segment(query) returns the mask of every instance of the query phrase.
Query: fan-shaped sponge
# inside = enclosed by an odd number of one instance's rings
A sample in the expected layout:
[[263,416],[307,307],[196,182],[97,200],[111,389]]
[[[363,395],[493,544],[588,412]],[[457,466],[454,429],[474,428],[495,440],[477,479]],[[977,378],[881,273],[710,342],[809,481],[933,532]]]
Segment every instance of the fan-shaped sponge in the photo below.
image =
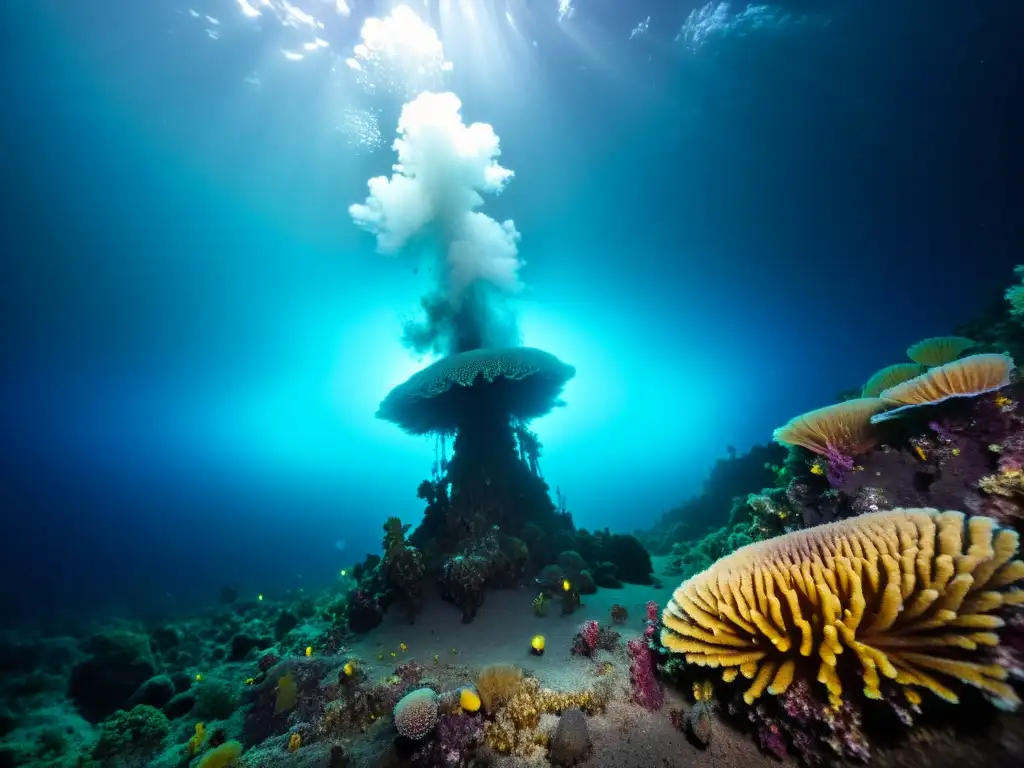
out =
[[395,706],[393,716],[395,727],[402,736],[414,740],[422,739],[433,730],[437,722],[439,711],[439,702],[437,694],[429,688],[419,688],[405,695]]
[[946,364],[955,360],[965,351],[976,345],[974,341],[966,337],[952,336],[926,338],[907,349],[907,356],[915,362],[928,367],[932,367]]
[[919,375],[925,371],[925,367],[916,363],[898,363],[881,369],[871,376],[862,389],[862,398],[877,398],[883,390],[902,383]]
[[884,402],[876,398],[856,398],[805,413],[792,419],[784,426],[776,429],[773,434],[774,441],[786,446],[799,445],[819,455],[828,456],[835,452],[848,456],[854,456],[869,450],[877,443],[871,427],[871,418],[887,406]]
[[1014,709],[1020,701],[1006,680],[1006,669],[979,659],[978,649],[999,644],[994,630],[1004,623],[994,612],[1003,605],[1024,603],[1024,590],[1009,588],[1024,578],[1024,562],[1013,559],[1018,550],[1018,533],[997,528],[992,519],[930,509],[900,509],[863,515],[744,546],[678,586],[663,613],[662,642],[669,650],[684,654],[688,663],[723,668],[723,678],[730,682],[740,674],[753,681],[743,697],[749,704],[763,693],[782,694],[815,656],[818,662],[817,680],[827,686],[832,704],[839,705],[842,689],[836,661],[846,649],[861,665],[865,696],[881,698],[881,675],[902,685],[922,687],[953,703],[958,696],[932,674],[938,673],[978,687],[1003,708]]
[[933,368],[921,375],[883,391],[879,396],[884,402],[898,407],[872,417],[873,424],[891,418],[912,408],[939,403],[952,398],[975,396],[996,390],[1009,384],[1009,376],[1015,365],[1011,357],[999,354],[977,354]]

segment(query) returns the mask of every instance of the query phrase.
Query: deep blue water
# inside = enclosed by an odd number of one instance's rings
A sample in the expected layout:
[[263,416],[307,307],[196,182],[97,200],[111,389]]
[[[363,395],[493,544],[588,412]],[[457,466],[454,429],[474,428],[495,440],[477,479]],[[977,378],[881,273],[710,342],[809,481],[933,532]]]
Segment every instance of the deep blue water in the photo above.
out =
[[[392,514],[415,524],[422,512],[414,488],[429,473],[434,445],[372,418],[381,397],[421,365],[400,343],[402,316],[415,308],[425,277],[404,260],[382,257],[346,211],[367,196],[367,178],[390,173],[401,95],[361,90],[345,66],[365,17],[386,15],[392,5],[353,0],[351,16],[320,0],[295,1],[291,18],[276,0],[250,19],[236,0],[79,3],[9,0],[1,7],[3,214],[0,336],[4,617],[171,610],[216,597],[222,583],[269,592],[330,582],[337,570],[379,546],[381,523]],[[411,4],[436,27],[453,68],[443,87],[460,95],[465,120],[492,124],[514,179],[480,210],[516,222],[525,290],[515,301],[523,343],[542,346],[578,368],[562,409],[538,422],[546,478],[566,493],[578,526],[641,527],[696,490],[724,446],[750,447],[795,413],[830,402],[921,337],[949,332],[997,300],[1021,254],[1022,4],[1011,0],[878,2],[867,0],[781,3],[747,17],[737,3],[705,37],[676,39],[697,3],[580,1],[559,20],[558,0],[488,0],[471,17],[456,3]],[[361,152],[345,119],[368,110],[378,117],[382,146]]]

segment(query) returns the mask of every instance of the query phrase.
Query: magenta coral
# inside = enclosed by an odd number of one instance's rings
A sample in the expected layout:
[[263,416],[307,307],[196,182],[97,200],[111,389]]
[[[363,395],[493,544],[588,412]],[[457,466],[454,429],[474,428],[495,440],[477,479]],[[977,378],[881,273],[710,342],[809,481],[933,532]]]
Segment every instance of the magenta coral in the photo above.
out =
[[573,639],[573,643],[571,651],[573,655],[579,655],[592,656],[599,646],[600,636],[600,630],[598,622],[594,620],[588,620],[583,623]]
[[658,622],[660,610],[656,601],[650,600],[646,605],[647,620],[650,622]]
[[646,709],[655,711],[661,708],[664,700],[664,695],[660,685],[654,675],[654,665],[648,641],[644,638],[635,638],[627,642],[627,648],[630,660],[630,678],[633,701]]

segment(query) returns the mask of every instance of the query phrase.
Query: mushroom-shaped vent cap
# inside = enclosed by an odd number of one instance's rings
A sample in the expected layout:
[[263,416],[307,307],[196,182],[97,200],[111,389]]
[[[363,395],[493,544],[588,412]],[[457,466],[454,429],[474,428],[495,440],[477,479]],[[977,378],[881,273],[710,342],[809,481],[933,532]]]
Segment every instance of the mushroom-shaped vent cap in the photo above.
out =
[[392,422],[411,434],[455,431],[467,417],[483,408],[489,412],[525,421],[546,414],[554,407],[562,404],[559,397],[566,382],[576,374],[574,367],[539,349],[527,347],[477,349],[447,357],[418,372],[390,392],[380,404],[376,417]]

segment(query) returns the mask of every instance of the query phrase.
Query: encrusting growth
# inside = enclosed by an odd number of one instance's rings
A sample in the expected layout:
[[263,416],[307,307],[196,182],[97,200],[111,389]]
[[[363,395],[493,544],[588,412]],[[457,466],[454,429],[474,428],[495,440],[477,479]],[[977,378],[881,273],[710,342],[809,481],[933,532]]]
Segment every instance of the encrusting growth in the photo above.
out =
[[748,705],[764,693],[782,694],[801,673],[800,664],[818,659],[817,680],[827,687],[832,705],[841,704],[843,689],[837,669],[838,657],[848,649],[861,666],[865,696],[879,700],[882,676],[908,688],[909,696],[924,688],[952,703],[959,699],[934,673],[978,687],[1000,708],[1015,709],[1020,701],[1006,680],[1006,669],[979,659],[979,649],[998,645],[997,630],[1004,622],[994,613],[1000,606],[1024,603],[1024,591],[1011,586],[1024,579],[1024,562],[1013,559],[1018,551],[1018,533],[997,528],[993,519],[931,509],[900,509],[874,513],[792,533],[743,547],[677,587],[663,614],[662,645],[685,656],[687,663],[723,668],[723,680],[731,681],[741,674],[752,682],[743,696]]

